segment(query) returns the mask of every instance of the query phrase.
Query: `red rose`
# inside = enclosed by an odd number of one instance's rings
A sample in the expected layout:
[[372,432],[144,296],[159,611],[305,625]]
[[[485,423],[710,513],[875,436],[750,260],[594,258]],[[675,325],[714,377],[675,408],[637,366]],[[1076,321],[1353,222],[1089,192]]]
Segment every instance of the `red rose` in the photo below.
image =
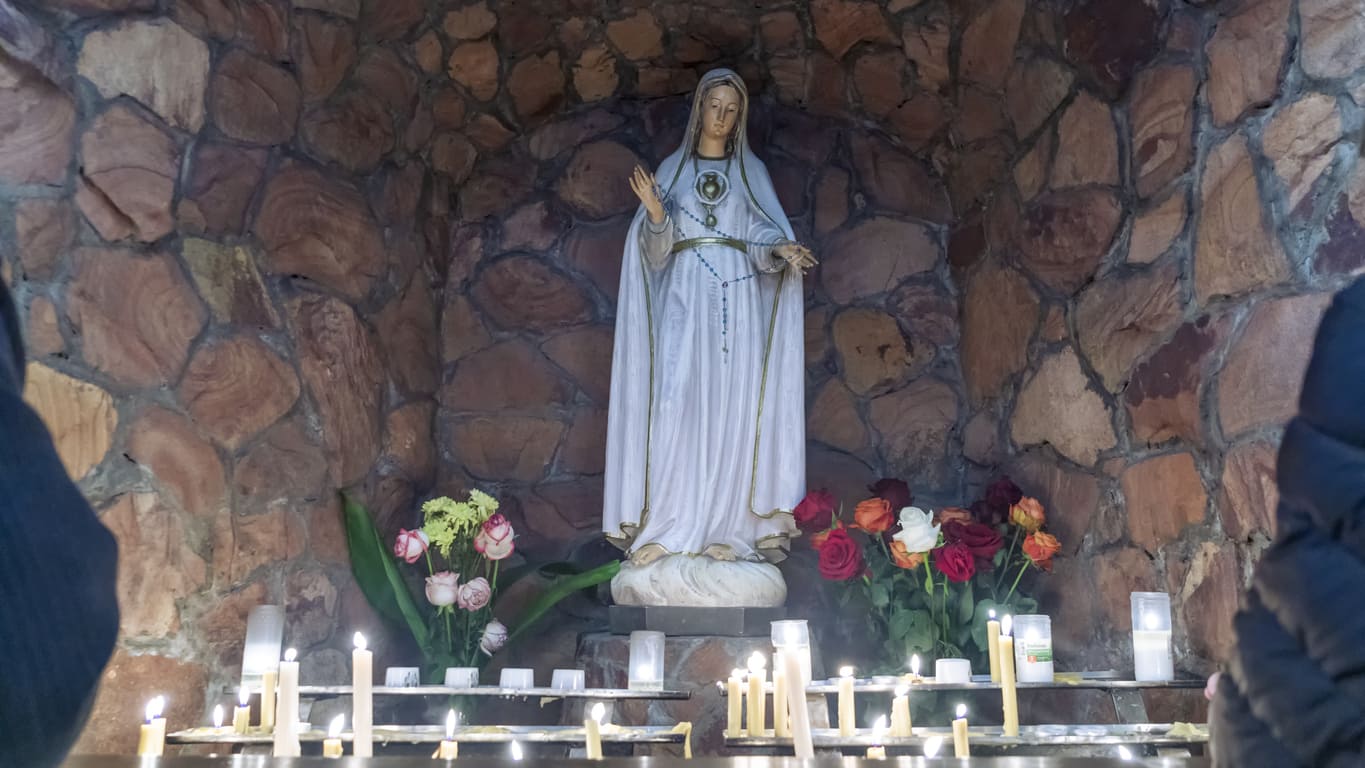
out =
[[868,488],[871,493],[887,502],[893,514],[899,514],[899,510],[911,505],[913,498],[907,484],[901,480],[890,478],[882,478]]
[[974,557],[989,561],[1002,546],[1003,542],[1001,535],[992,527],[978,523],[963,524],[957,521],[945,522],[942,529],[946,541],[950,543],[960,543],[967,547]]
[[799,529],[806,534],[830,528],[835,506],[834,496],[824,489],[810,491],[796,506],[793,512],[794,521]]
[[975,573],[975,559],[969,549],[963,544],[959,542],[947,544],[933,551],[933,565],[950,580],[956,582],[965,582],[971,579]]
[[846,530],[841,528],[830,532],[819,551],[818,569],[821,575],[828,580],[843,581],[855,578],[863,572],[865,566],[861,547],[851,538]]

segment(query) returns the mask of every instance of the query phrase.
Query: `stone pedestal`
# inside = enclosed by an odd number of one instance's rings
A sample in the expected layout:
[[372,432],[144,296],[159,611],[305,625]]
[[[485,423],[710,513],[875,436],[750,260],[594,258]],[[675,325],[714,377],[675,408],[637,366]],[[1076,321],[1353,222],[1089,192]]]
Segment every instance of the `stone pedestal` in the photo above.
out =
[[661,606],[633,606],[613,605],[608,608],[611,631],[616,634],[628,634],[635,631],[659,631],[671,636],[771,637],[771,622],[787,618],[786,609],[782,607],[770,608],[754,608],[732,607],[708,608]]
[[[617,703],[613,716],[615,723],[634,725],[672,725],[685,720],[693,723],[692,747],[696,756],[726,754],[724,739],[726,704],[717,682],[726,680],[734,668],[742,667],[756,650],[771,661],[772,645],[767,634],[759,637],[686,636],[666,638],[664,684],[666,688],[692,691],[691,699],[672,701],[628,700]],[[629,640],[627,636],[603,633],[581,635],[576,664],[585,669],[588,687],[628,687]],[[822,695],[812,710],[812,727],[828,727],[828,715]],[[681,745],[639,747],[636,754],[681,755]],[[565,724],[581,722],[581,713],[566,707]],[[771,725],[770,709],[767,716]]]

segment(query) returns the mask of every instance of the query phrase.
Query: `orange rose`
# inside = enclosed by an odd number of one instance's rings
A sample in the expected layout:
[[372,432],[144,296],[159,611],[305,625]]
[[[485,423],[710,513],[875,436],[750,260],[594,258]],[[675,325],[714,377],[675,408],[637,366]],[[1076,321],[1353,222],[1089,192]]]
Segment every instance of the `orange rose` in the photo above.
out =
[[812,547],[818,551],[824,544],[826,540],[832,531],[844,528],[842,522],[836,521],[833,528],[828,529],[817,532],[811,535],[810,540]]
[[942,524],[955,521],[964,524],[969,524],[975,522],[974,518],[969,510],[958,507],[946,507],[935,511],[933,523],[938,524]]
[[1043,532],[1035,532],[1026,536],[1022,545],[1022,549],[1026,556],[1036,565],[1050,572],[1052,565],[1052,557],[1060,548],[1060,544],[1054,536]]
[[1012,506],[1010,511],[1012,522],[1030,533],[1037,532],[1044,525],[1046,518],[1043,506],[1033,497],[1022,497],[1018,503]]
[[908,553],[904,544],[898,540],[893,540],[890,545],[890,550],[894,564],[902,569],[913,570],[918,568],[922,565],[924,553]]
[[887,501],[881,498],[873,497],[858,504],[855,509],[853,527],[872,534],[882,533],[891,527],[895,522],[890,505]]

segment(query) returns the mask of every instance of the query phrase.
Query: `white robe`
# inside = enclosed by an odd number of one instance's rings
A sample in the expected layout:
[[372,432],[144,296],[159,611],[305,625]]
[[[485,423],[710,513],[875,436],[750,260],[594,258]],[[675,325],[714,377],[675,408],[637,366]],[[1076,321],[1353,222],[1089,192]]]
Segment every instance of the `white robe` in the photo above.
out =
[[[680,151],[662,165],[658,179],[671,194],[673,215],[657,230],[640,209],[628,236],[618,307],[608,433],[604,525],[608,538],[629,552],[654,543],[670,554],[699,554],[711,548],[740,559],[782,560],[795,530],[790,512],[805,492],[803,297],[800,272],[774,257],[767,245],[749,245],[743,252],[727,245],[705,244],[672,253],[674,242],[721,235],[706,228],[694,182],[696,171],[688,154]],[[729,165],[729,193],[715,209],[718,233],[762,244],[789,239],[790,229],[763,165],[750,156]],[[699,169],[725,172],[726,161],[700,160]]]

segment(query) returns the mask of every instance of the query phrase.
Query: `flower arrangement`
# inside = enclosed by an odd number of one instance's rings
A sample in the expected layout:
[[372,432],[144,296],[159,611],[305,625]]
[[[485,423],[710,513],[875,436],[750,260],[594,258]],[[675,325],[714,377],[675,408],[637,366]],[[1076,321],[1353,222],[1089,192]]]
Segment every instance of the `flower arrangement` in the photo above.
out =
[[416,530],[400,529],[393,544],[393,556],[410,565],[424,562],[426,567],[424,597],[433,610],[428,620],[427,633],[431,647],[427,652],[429,663],[453,666],[481,666],[480,654],[490,656],[502,647],[508,636],[507,628],[493,617],[491,605],[496,590],[500,564],[514,552],[514,531],[507,519],[498,512],[498,501],[482,491],[472,490],[467,501],[457,502],[447,497],[432,498],[422,505],[423,526]]
[[793,512],[797,523],[817,551],[819,576],[841,587],[838,603],[850,615],[866,616],[867,629],[884,650],[883,668],[900,672],[913,653],[931,660],[942,657],[971,658],[974,668],[983,668],[987,653],[985,635],[989,613],[1030,613],[1037,609],[1037,601],[1019,589],[1026,572],[1050,570],[1060,542],[1043,530],[1047,516],[1040,502],[1023,494],[1006,476],[987,487],[984,497],[967,508],[947,507],[931,513],[914,506],[909,486],[896,479],[882,479],[868,489],[874,496],[858,503],[848,523],[832,495],[823,490],[810,491]]
[[[424,675],[428,681],[439,681],[446,666],[480,667],[493,654],[530,629],[561,600],[610,580],[619,570],[619,560],[585,566],[572,562],[521,565],[510,570],[503,567],[516,550],[515,532],[509,520],[499,512],[499,502],[487,493],[472,489],[464,502],[441,496],[422,503],[422,525],[414,530],[400,529],[390,545],[379,533],[369,514],[357,500],[342,492],[343,514],[352,569],[359,587],[374,610],[392,625],[408,630],[424,659]],[[500,587],[531,574],[540,576],[542,590],[506,625],[494,615]],[[425,574],[404,573],[399,564],[424,566]]]

